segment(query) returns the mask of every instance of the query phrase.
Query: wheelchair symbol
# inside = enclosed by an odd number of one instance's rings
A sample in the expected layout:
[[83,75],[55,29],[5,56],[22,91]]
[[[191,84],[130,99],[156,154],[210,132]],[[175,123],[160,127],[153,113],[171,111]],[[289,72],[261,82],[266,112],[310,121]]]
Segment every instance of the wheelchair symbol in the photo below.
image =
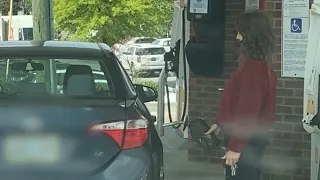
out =
[[301,33],[302,31],[302,19],[298,18],[300,19],[296,18],[292,18],[291,21],[291,33]]

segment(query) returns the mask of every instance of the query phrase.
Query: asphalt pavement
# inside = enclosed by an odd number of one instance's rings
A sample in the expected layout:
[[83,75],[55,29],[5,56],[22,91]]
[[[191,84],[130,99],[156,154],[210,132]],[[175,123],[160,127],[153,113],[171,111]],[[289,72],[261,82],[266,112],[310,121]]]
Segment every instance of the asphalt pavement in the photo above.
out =
[[[193,146],[197,146],[197,144],[189,142],[188,139],[183,138],[183,133],[178,128],[178,130],[171,127],[165,127],[164,135],[161,139],[163,144],[164,152],[164,162],[165,180],[220,180],[224,180],[223,169],[221,164],[218,164],[206,162],[197,162],[188,160],[188,149]],[[157,102],[152,102],[148,103],[145,103],[151,113],[156,116],[157,114]],[[171,107],[173,121],[176,121],[176,104],[172,102]],[[170,122],[169,119],[167,107],[167,103],[165,106],[165,123]]]
[[176,130],[171,127],[166,127],[164,135],[161,139],[163,144],[164,150],[164,164],[165,180],[225,180],[222,165],[219,163],[202,162],[188,161],[188,148],[192,146],[197,146],[197,144],[189,142],[188,140],[183,138],[182,133],[178,130]]
[[[157,102],[148,102],[150,103],[146,103],[146,107],[147,106],[149,110],[152,115],[157,116],[157,104],[158,106]],[[177,113],[176,103],[171,103],[170,106],[172,118],[173,121],[176,121],[177,117],[176,119],[177,114],[176,111]],[[165,107],[165,123],[171,122],[169,120],[169,116],[168,105],[166,102]]]

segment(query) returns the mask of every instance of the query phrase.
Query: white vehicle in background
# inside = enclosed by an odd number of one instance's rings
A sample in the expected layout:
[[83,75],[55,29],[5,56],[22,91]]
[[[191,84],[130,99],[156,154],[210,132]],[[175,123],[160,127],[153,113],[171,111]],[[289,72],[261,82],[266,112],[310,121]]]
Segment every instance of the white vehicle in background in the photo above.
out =
[[126,40],[125,41],[125,42],[116,43],[112,48],[117,55],[121,55],[126,49],[129,46],[135,44],[150,44],[156,40],[156,38],[146,37],[132,37],[134,38],[130,38]]
[[156,38],[146,37],[133,37],[135,38],[131,38],[128,42],[124,43],[127,45],[136,44],[150,44],[156,40]]
[[168,52],[170,51],[171,39],[171,38],[161,38],[163,39],[158,39],[152,42],[153,45],[159,45],[164,47],[167,53]]
[[128,70],[133,68],[129,68],[133,66],[135,70],[149,74],[155,75],[159,75],[165,64],[164,59],[165,50],[163,46],[148,44],[134,44],[127,47],[127,48],[119,58],[124,68]]

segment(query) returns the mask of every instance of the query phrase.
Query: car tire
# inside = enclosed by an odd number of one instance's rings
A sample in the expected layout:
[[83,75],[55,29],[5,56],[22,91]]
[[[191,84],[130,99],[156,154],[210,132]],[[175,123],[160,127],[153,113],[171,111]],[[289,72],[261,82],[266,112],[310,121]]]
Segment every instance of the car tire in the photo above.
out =
[[156,153],[155,153],[151,156],[153,156],[154,164],[154,176],[155,180],[164,180],[164,172],[163,161],[161,161]]
[[159,178],[160,180],[164,180],[165,175],[164,172],[164,168],[163,163],[160,167],[161,172],[160,170],[159,175],[160,177]]

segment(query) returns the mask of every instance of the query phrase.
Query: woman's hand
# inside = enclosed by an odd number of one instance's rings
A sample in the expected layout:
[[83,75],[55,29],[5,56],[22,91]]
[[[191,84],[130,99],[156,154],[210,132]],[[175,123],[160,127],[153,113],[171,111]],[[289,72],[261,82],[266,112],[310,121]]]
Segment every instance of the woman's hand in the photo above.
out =
[[213,124],[209,130],[204,134],[207,135],[208,135],[214,132],[215,135],[218,135],[220,132],[220,128],[216,125],[218,124]]
[[229,150],[225,155],[225,156],[220,159],[225,159],[226,166],[227,165],[231,165],[229,166],[236,164],[239,160],[241,153],[235,152]]

